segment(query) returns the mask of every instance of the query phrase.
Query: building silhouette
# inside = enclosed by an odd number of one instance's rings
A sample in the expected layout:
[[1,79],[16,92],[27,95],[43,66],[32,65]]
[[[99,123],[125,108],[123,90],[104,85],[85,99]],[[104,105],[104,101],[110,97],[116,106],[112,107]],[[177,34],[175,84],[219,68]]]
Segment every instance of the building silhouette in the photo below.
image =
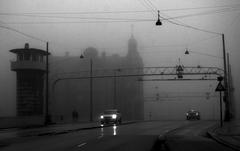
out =
[[89,78],[83,79],[62,80],[54,84],[54,83],[58,76],[68,77],[70,73],[86,72],[89,76],[90,64],[90,59],[92,59],[93,76],[95,75],[95,71],[99,71],[110,70],[116,77],[100,78],[93,78],[93,86],[92,90],[93,104],[93,119],[97,120],[100,114],[106,109],[111,109],[115,108],[119,109],[123,116],[123,120],[139,120],[143,119],[143,112],[144,108],[143,103],[143,84],[139,80],[140,76],[134,77],[117,77],[122,72],[127,68],[143,68],[143,62],[137,50],[137,42],[132,34],[132,36],[128,41],[128,48],[126,56],[120,56],[116,54],[109,56],[104,52],[100,54],[96,48],[90,47],[84,51],[84,59],[80,59],[79,56],[71,56],[67,53],[63,56],[51,56],[50,61],[50,85],[52,85],[50,95],[50,113],[52,116],[53,121],[57,122],[62,121],[71,121],[73,111],[77,111],[79,121],[89,121],[89,116],[90,112],[89,108],[90,102],[90,94],[89,96],[90,89]]
[[17,81],[16,85],[17,93],[16,103],[17,101],[17,116],[42,116],[44,112],[44,92],[43,94],[44,86],[44,76],[46,67],[45,60],[45,56],[48,54],[43,50],[33,48],[29,48],[29,44],[26,43],[24,48],[13,49],[9,51],[16,54],[16,61],[12,61],[11,64],[11,70],[16,72]]

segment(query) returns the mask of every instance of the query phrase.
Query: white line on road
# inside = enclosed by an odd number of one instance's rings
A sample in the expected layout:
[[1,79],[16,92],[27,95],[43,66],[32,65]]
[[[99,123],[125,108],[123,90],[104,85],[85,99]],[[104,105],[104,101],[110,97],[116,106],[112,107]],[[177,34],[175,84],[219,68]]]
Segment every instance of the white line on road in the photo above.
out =
[[88,143],[81,143],[83,144],[79,144],[78,147],[81,147],[87,144]]

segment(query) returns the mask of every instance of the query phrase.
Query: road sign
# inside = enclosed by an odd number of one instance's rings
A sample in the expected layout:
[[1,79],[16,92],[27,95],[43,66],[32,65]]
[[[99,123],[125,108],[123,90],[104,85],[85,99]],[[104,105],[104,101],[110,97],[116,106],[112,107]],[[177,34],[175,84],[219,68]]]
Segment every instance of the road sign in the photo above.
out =
[[219,82],[215,90],[216,91],[225,91],[225,89],[221,82]]

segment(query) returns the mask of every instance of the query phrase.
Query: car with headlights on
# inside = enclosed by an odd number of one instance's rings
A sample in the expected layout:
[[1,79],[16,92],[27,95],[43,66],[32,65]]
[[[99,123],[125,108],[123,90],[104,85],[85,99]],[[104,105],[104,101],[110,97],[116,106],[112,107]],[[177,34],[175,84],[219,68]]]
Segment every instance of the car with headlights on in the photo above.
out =
[[122,117],[120,112],[116,109],[108,109],[110,110],[105,110],[100,116],[100,122],[103,127],[103,125],[112,124],[121,124],[122,122]]
[[200,120],[200,112],[195,110],[189,110],[186,114],[186,119],[189,120]]

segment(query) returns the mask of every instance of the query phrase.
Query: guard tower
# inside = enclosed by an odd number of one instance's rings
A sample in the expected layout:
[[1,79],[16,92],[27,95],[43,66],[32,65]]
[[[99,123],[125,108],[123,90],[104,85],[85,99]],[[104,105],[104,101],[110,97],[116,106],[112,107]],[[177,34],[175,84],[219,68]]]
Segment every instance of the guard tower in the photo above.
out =
[[17,91],[17,116],[32,116],[43,115],[44,97],[43,98],[44,80],[44,76],[46,69],[46,65],[45,58],[47,54],[47,52],[43,50],[33,48],[29,48],[29,43],[25,43],[25,48],[13,49],[9,51],[16,54],[16,61],[12,61],[11,64],[11,69],[12,71],[16,71],[17,76],[17,87],[16,85]]

